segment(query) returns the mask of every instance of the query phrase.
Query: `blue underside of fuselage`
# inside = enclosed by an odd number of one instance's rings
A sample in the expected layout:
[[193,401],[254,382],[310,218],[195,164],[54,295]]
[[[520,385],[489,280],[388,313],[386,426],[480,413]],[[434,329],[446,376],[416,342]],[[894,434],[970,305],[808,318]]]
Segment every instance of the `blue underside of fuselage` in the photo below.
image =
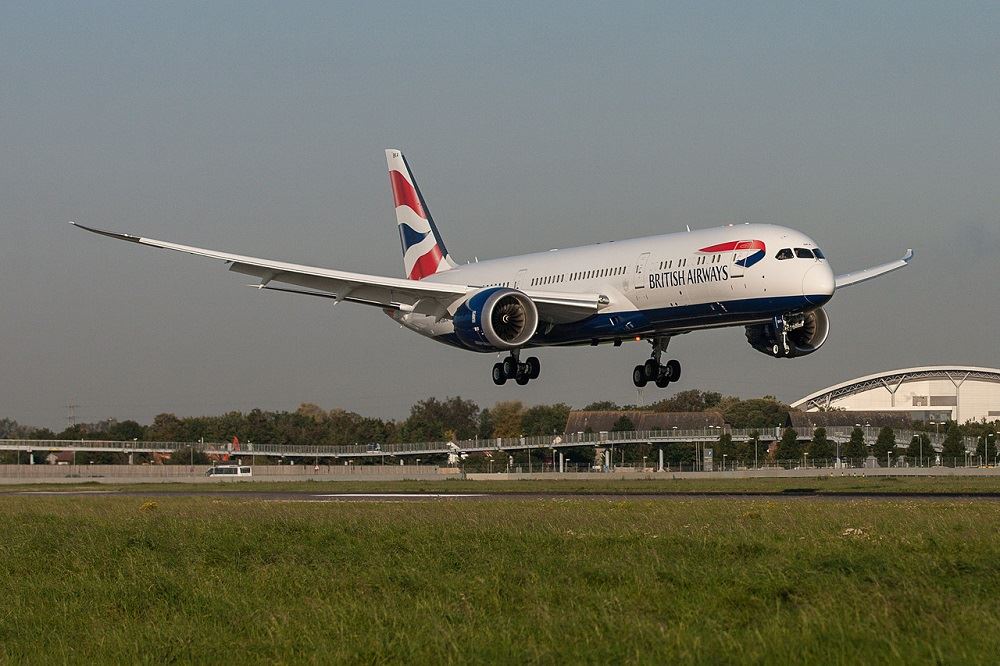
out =
[[[577,322],[555,325],[549,328],[542,325],[526,347],[582,344],[656,334],[666,334],[733,325],[755,320],[765,320],[784,314],[814,309],[830,300],[830,295],[817,296],[793,296],[758,298],[660,308],[646,310],[599,314]],[[496,352],[492,349],[472,348],[462,343],[454,333],[436,337],[440,342],[472,351]]]

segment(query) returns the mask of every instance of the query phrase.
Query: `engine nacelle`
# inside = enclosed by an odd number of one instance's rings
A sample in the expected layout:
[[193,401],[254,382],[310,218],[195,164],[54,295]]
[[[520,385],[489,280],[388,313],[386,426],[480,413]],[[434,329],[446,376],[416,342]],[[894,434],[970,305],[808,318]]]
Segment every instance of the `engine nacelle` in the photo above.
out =
[[792,358],[808,355],[819,349],[826,342],[830,330],[829,319],[822,307],[810,312],[787,318],[792,321],[787,335],[789,349],[785,351],[782,338],[774,323],[758,324],[746,327],[746,336],[749,343],[753,348],[770,356]]
[[458,307],[453,317],[454,331],[460,341],[469,348],[480,351],[510,350],[521,347],[532,338],[537,329],[539,319],[536,305],[528,296],[519,290],[497,287],[487,287],[476,292]]

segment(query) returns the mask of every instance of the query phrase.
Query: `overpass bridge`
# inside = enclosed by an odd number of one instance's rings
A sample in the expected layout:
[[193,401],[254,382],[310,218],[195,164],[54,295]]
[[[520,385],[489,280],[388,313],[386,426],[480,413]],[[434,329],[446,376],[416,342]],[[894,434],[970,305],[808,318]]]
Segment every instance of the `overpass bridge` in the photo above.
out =
[[[252,460],[259,456],[311,459],[320,458],[355,459],[390,457],[412,457],[448,454],[545,449],[557,449],[582,446],[614,447],[638,443],[660,444],[677,443],[703,446],[719,441],[720,435],[729,434],[735,442],[757,442],[768,445],[781,437],[784,428],[752,429],[734,429],[726,427],[710,427],[705,429],[579,433],[512,438],[500,438],[408,443],[331,446],[310,446],[290,444],[246,443],[235,449],[231,443],[215,442],[162,442],[132,441],[0,439],[0,451],[43,452],[93,452],[120,453],[130,456],[135,453],[166,454],[191,448],[208,454],[221,455],[227,454]],[[905,446],[918,434],[927,434],[934,448],[940,450],[944,437],[938,434],[898,429],[895,433],[898,446]],[[853,427],[831,427],[826,429],[828,439],[843,444],[850,439]],[[811,440],[815,430],[810,427],[794,428],[800,441]],[[865,426],[863,430],[866,443],[871,445],[876,440],[879,428]],[[976,444],[974,438],[966,438],[966,448],[974,450]]]

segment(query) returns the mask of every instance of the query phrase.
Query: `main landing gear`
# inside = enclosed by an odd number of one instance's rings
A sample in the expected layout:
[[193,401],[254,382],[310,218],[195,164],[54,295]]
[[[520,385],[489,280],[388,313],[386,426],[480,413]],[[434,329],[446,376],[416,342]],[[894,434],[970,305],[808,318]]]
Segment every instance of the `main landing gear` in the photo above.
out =
[[676,360],[670,360],[665,364],[661,364],[661,356],[669,344],[670,337],[658,337],[650,340],[653,347],[651,357],[643,364],[635,366],[632,378],[635,386],[641,388],[651,381],[659,388],[665,388],[672,382],[678,381],[681,375],[681,364]]
[[540,363],[537,357],[528,357],[525,362],[519,362],[519,349],[511,350],[509,357],[494,365],[492,371],[492,379],[496,385],[504,385],[508,379],[514,379],[518,385],[526,385],[531,379],[537,379],[540,373]]

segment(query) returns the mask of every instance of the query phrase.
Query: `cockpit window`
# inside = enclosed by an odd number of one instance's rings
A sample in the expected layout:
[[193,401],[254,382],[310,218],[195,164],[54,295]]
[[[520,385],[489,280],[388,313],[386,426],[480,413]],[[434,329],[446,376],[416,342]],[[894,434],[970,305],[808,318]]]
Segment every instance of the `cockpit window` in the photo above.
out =
[[793,259],[793,254],[791,248],[784,248],[780,250],[776,255],[776,259],[780,260]]
[[814,250],[814,254],[817,259],[825,259],[825,256],[818,247]]
[[810,249],[804,248],[795,248],[795,253],[796,257],[810,259],[814,258],[814,254]]

